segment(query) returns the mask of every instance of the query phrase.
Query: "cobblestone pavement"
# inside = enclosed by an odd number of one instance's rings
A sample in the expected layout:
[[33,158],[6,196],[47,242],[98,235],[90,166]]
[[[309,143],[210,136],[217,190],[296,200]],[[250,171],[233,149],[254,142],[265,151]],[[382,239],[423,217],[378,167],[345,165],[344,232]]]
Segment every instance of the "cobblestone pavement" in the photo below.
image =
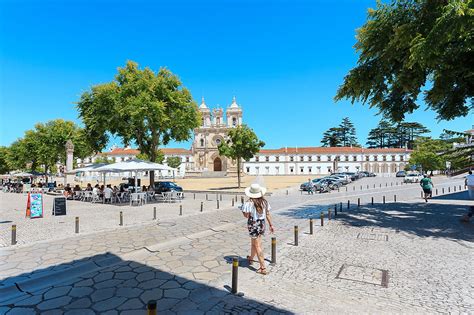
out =
[[[2,251],[1,278],[9,277],[1,283],[5,288],[16,282],[24,292],[0,303],[0,313],[65,313],[72,314],[105,313],[143,313],[145,303],[150,299],[158,299],[158,310],[179,313],[227,312],[286,312],[309,313],[320,311],[335,313],[344,312],[448,312],[468,312],[473,308],[472,279],[466,262],[473,259],[473,225],[463,225],[457,222],[465,207],[461,201],[459,206],[437,204],[437,199],[427,204],[412,200],[420,191],[403,186],[369,192],[377,199],[375,206],[364,206],[371,199],[365,193],[358,191],[319,196],[295,195],[288,198],[284,193],[271,198],[279,243],[278,263],[267,277],[258,276],[244,264],[240,271],[240,290],[246,293],[244,297],[231,296],[224,287],[230,283],[230,260],[237,255],[245,257],[249,247],[243,220],[239,212],[231,209],[170,220],[157,227],[155,224],[75,237],[53,242],[20,247]],[[71,261],[80,258],[97,262],[94,271],[71,277],[60,275],[56,280],[21,282],[31,278],[33,272],[45,275],[51,270],[70,267]],[[344,201],[344,212],[323,227],[315,226],[316,235],[307,236],[307,217],[318,217],[319,211]],[[399,193],[404,203],[381,204],[381,195]],[[292,225],[300,225],[300,246],[292,246]],[[363,198],[363,207],[357,208],[356,198]],[[349,213],[345,208],[347,199],[353,204]],[[44,259],[34,265],[25,265],[40,258]],[[265,241],[265,251],[269,254],[269,242]],[[461,183],[449,181],[446,185]]]

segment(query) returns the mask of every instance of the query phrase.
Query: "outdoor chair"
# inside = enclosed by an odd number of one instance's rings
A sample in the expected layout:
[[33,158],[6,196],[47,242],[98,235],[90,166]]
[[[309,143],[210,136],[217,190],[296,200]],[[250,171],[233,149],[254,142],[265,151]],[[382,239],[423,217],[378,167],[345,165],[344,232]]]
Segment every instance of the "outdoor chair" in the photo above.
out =
[[133,193],[131,194],[130,195],[130,205],[132,205],[136,203],[137,205],[140,204],[141,206],[143,201],[141,197],[138,193]]
[[108,200],[111,204],[113,201],[113,197],[114,199],[113,192],[107,191],[104,192],[104,197],[103,202],[106,203],[107,203]]
[[93,203],[102,201],[101,200],[101,199],[99,195],[97,193],[93,192],[92,191],[92,196],[91,200],[92,198],[91,202]]

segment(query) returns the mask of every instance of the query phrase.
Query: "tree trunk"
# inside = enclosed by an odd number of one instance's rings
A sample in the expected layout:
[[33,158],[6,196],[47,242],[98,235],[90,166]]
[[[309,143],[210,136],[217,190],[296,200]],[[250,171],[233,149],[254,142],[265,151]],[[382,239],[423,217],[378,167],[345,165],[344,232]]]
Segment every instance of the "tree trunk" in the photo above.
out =
[[237,160],[237,165],[238,181],[238,188],[242,187],[241,186],[240,170],[240,157],[238,157]]
[[152,171],[149,171],[150,187],[151,185],[154,189],[155,174],[154,173],[156,172]]

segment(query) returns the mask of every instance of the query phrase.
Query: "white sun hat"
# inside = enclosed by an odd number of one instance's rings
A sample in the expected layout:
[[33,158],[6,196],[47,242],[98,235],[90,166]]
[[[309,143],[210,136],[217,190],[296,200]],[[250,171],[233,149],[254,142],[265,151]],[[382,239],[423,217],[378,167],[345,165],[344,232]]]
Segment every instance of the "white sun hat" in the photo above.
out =
[[245,190],[245,194],[250,198],[259,198],[264,196],[266,192],[266,188],[259,185],[260,184],[255,183],[253,184],[251,184],[251,186],[246,188]]

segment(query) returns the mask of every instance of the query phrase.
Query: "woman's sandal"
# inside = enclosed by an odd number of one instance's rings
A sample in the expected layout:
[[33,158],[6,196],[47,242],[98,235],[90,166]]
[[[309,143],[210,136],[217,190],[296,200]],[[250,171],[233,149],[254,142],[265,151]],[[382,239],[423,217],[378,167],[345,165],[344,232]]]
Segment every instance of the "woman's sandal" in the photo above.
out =
[[250,256],[247,256],[247,261],[249,265],[252,265],[253,261]]
[[267,273],[266,268],[260,268],[255,272],[263,275],[267,275]]

